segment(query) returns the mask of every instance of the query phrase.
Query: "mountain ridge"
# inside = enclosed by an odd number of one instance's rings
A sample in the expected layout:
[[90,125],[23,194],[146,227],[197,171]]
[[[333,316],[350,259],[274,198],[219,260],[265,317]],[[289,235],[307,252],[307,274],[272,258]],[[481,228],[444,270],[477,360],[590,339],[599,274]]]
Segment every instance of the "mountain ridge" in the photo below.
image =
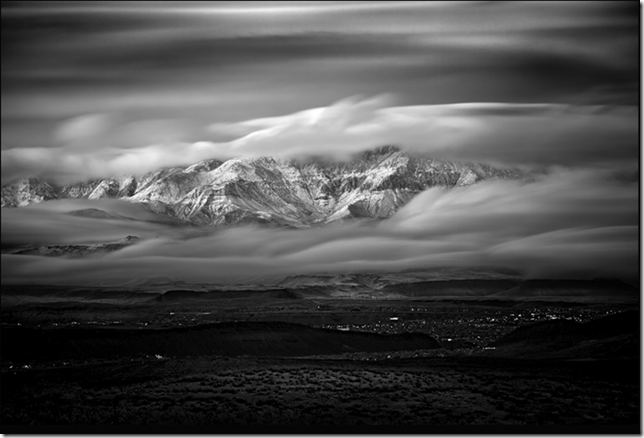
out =
[[516,179],[526,176],[515,169],[498,169],[482,164],[450,162],[408,155],[392,145],[357,154],[352,161],[340,162],[325,161],[320,159],[301,162],[280,160],[269,157],[235,158],[224,161],[213,159],[202,161],[189,166],[165,168],[136,177],[131,175],[118,178],[106,178],[78,183],[60,187],[36,177],[23,178],[3,186],[1,206],[5,208],[21,207],[57,199],[120,199],[144,205],[158,215],[171,217],[183,223],[201,226],[219,226],[257,223],[276,226],[305,227],[349,219],[362,218],[383,219],[388,218],[420,192],[432,187],[452,188],[471,185],[486,179]]

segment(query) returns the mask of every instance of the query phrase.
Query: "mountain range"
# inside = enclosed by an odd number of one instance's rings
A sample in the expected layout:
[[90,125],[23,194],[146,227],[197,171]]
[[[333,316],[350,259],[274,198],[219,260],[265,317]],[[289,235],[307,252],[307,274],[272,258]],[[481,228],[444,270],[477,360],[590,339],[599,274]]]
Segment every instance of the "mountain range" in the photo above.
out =
[[[471,185],[486,179],[513,179],[525,177],[523,173],[515,169],[498,169],[483,164],[443,161],[408,155],[392,145],[357,154],[353,159],[343,162],[314,159],[306,161],[286,161],[267,157],[230,159],[226,161],[211,159],[185,167],[164,168],[141,176],[128,175],[117,178],[104,178],[61,186],[37,177],[22,178],[3,186],[1,190],[1,204],[2,208],[21,207],[57,199],[120,199],[140,204],[161,216],[180,223],[201,226],[219,226],[257,223],[273,226],[307,227],[352,218],[384,219],[392,215],[418,193],[432,187],[450,188]],[[88,210],[77,214],[98,217],[105,213]]]

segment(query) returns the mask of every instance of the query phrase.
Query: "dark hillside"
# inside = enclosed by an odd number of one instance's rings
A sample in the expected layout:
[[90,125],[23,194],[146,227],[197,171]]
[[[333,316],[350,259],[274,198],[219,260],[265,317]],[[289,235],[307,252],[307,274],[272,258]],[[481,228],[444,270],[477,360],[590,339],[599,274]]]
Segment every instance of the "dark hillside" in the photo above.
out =
[[595,358],[635,358],[639,356],[640,324],[639,311],[631,310],[624,312],[608,315],[583,324],[567,320],[560,320],[544,321],[520,327],[489,345],[496,349],[485,353],[500,356],[511,356],[527,358],[551,358],[555,357],[572,359]]
[[110,358],[148,355],[179,356],[221,355],[278,356],[300,356],[354,352],[396,351],[440,348],[438,342],[429,335],[414,333],[386,335],[312,328],[306,325],[277,322],[232,322],[171,329],[146,329],[70,328],[50,329],[6,328],[2,329],[2,360],[15,361]]

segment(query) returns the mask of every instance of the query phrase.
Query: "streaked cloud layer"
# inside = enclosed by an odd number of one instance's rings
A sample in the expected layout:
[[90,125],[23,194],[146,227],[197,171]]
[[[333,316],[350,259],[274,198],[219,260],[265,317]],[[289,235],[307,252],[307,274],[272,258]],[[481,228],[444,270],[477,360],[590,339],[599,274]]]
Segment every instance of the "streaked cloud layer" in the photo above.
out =
[[[89,114],[106,114],[132,122],[147,120],[188,120],[202,126],[209,123],[234,122],[279,115],[324,106],[353,95],[396,94],[399,106],[478,102],[637,105],[639,90],[639,7],[631,2],[254,2],[50,2],[46,3],[10,2],[2,6],[2,148],[57,146],[52,134],[60,122]],[[198,129],[169,136],[187,142],[207,140]]]
[[[116,201],[92,201],[91,207],[139,219],[135,221],[69,217],[66,213],[88,201],[56,201],[19,209],[2,209],[2,243],[48,242],[79,243],[86,241],[108,241],[135,233],[146,240],[98,259],[77,260],[2,254],[3,282],[38,282],[59,284],[120,283],[146,278],[164,277],[191,282],[234,284],[238,283],[267,282],[302,273],[386,272],[413,269],[484,266],[517,269],[529,278],[578,278],[615,277],[634,281],[638,275],[638,184],[619,182],[606,173],[585,171],[559,171],[544,176],[534,182],[492,181],[453,190],[434,188],[420,194],[390,219],[375,225],[346,224],[314,229],[295,230],[251,228],[214,230],[196,237],[184,231],[153,223],[139,207]],[[39,272],[37,279],[29,273]]]

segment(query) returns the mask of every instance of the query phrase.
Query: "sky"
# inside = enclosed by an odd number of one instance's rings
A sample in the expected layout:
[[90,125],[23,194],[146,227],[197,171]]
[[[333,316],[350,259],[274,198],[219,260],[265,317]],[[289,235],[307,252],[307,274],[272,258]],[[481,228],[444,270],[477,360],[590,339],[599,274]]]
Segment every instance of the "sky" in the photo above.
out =
[[[459,265],[513,265],[532,276],[638,276],[639,188],[639,105],[640,91],[639,6],[633,2],[600,1],[586,2],[133,2],[6,2],[2,4],[2,185],[23,176],[40,176],[58,184],[146,172],[165,166],[188,165],[204,159],[268,155],[288,159],[322,154],[338,160],[383,144],[395,144],[405,151],[445,159],[478,162],[540,170],[546,177],[527,186],[513,183],[483,184],[449,194],[422,193],[385,224],[376,228],[312,230],[294,235],[258,229],[246,230],[251,243],[241,252],[234,242],[235,231],[211,236],[230,257],[204,250],[192,240],[156,226],[135,231],[164,238],[91,263],[95,272],[113,276],[123,266],[141,265],[141,273],[171,264],[161,242],[207,266],[221,266],[221,272],[291,272],[341,269],[324,258],[348,247],[365,248],[342,262],[355,270],[433,266],[448,262]],[[73,222],[59,209],[79,206],[54,203],[18,212],[2,210],[2,242],[16,242],[52,232],[64,243],[78,240],[84,225],[91,231],[96,223]],[[36,260],[3,255],[3,281],[21,281],[36,264],[51,264],[49,281],[76,278],[80,265],[64,260]],[[310,257],[304,266],[270,252],[256,253],[258,246]],[[92,235],[108,238],[126,231],[123,224],[113,224],[112,231]],[[372,261],[366,254],[380,249],[391,257]],[[508,224],[503,232],[480,224]],[[358,233],[364,245],[354,245],[349,236]],[[103,206],[106,210],[128,208],[117,203]],[[409,233],[423,238],[410,242]]]
[[51,148],[65,143],[65,123],[94,115],[96,124],[126,126],[126,132],[119,135],[118,146],[138,147],[163,140],[184,142],[231,140],[207,127],[215,124],[286,115],[311,108],[325,107],[352,96],[371,97],[387,93],[395,97],[396,106],[483,102],[600,105],[637,105],[639,100],[639,8],[632,2],[380,2],[14,2],[2,3],[2,150],[28,147]]

